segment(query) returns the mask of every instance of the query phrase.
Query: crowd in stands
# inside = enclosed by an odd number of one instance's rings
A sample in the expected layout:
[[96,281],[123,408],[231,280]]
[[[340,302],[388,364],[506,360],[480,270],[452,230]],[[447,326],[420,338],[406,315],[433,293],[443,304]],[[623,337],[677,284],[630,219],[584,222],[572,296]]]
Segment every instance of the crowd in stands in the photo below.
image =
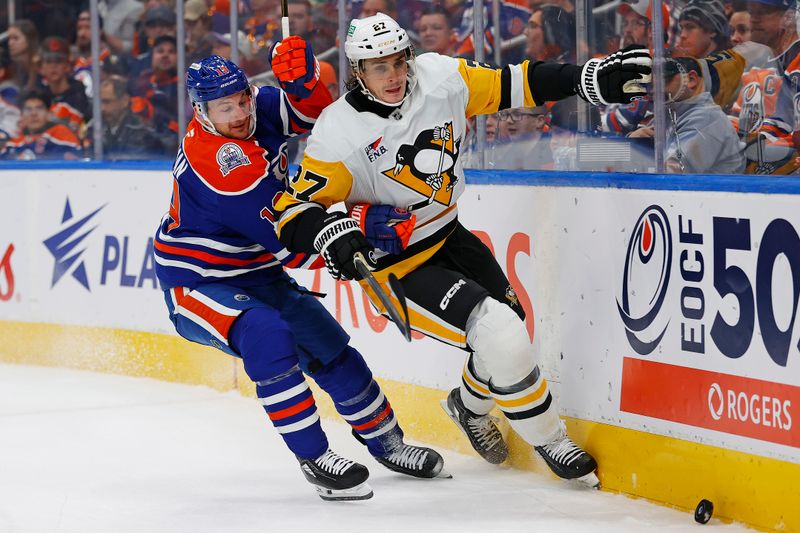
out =
[[[663,46],[665,101],[661,120],[666,132],[664,151],[667,171],[675,173],[797,174],[800,143],[800,67],[796,0],[672,0],[663,3],[660,28],[654,28],[652,0],[593,1],[584,39],[576,39],[576,12],[573,0],[502,0],[496,25],[491,2],[484,1],[485,38],[483,58],[490,63],[499,55],[503,64],[527,60],[570,62],[611,53],[630,45]],[[273,43],[280,39],[280,0],[239,0],[238,31],[231,33],[230,0],[184,0],[185,43],[178,43],[175,0],[100,0],[100,88],[92,87],[91,20],[87,0],[32,0],[24,2],[10,25],[4,7],[0,6],[0,159],[76,159],[93,157],[94,124],[100,121],[105,159],[172,159],[179,140],[178,107],[183,75],[177,71],[178,50],[183,46],[187,64],[214,53],[230,58],[235,51],[247,75],[269,83],[269,54]],[[589,109],[574,97],[554,104],[505,111],[486,118],[485,161],[494,168],[578,170],[652,171],[657,106],[651,96],[628,105]],[[473,0],[362,0],[347,2],[346,19],[383,12],[397,19],[413,37],[417,54],[432,52],[474,59]],[[336,98],[342,85],[338,70],[338,16],[336,0],[287,0],[291,32],[307,39],[320,60],[321,78]],[[591,158],[599,150],[581,150],[581,146],[601,142],[626,149],[629,159]],[[478,146],[475,123],[463,145],[466,159],[476,162],[465,153]],[[92,99],[100,98],[101,121],[92,119]]]

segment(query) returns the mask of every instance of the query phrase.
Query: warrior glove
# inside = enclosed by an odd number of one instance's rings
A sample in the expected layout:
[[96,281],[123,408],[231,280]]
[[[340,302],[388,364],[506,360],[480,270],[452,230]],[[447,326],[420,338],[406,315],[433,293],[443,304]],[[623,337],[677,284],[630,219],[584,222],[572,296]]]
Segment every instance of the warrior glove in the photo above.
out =
[[633,100],[646,96],[646,91],[642,84],[651,82],[652,57],[648,49],[638,45],[631,45],[602,59],[591,59],[576,72],[575,88],[579,96],[593,105],[602,105],[614,103],[628,104]]
[[349,215],[359,223],[360,228],[368,240],[373,246],[390,254],[400,254],[408,245],[416,220],[416,216],[407,210],[389,205],[372,205],[364,203],[353,205]]
[[300,98],[306,98],[311,94],[319,79],[319,64],[313,53],[311,46],[299,36],[289,36],[273,45],[270,55],[271,67],[282,88],[286,93],[294,95]]
[[322,229],[318,232],[314,240],[314,247],[323,258],[330,275],[336,280],[362,279],[355,267],[354,260],[355,255],[360,252],[363,256],[371,270],[377,266],[374,255],[374,249],[361,230],[357,221],[341,212],[331,212],[326,215],[321,224]]

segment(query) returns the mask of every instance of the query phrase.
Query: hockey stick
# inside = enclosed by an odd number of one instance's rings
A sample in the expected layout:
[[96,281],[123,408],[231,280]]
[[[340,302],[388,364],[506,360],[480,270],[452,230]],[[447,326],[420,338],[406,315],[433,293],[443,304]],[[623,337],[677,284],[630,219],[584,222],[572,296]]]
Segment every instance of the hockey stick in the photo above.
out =
[[409,314],[405,294],[402,285],[397,277],[394,273],[390,273],[388,277],[388,283],[391,291],[400,304],[403,315],[405,319],[404,324],[406,330],[409,334],[406,340],[410,342],[410,330],[411,332]]
[[367,283],[376,295],[386,310],[393,322],[407,341],[411,341],[410,327],[404,293],[396,276],[390,275],[390,287],[395,296],[400,302],[405,315],[405,320],[401,317],[400,313],[374,276],[370,270],[363,255],[359,252],[354,255],[353,261],[357,271]]
[[442,142],[442,148],[439,155],[437,175],[430,185],[432,189],[431,194],[427,201],[428,206],[432,203],[436,194],[441,189],[440,185],[437,189],[434,185],[435,181],[441,178],[443,164],[447,141],[449,136],[449,131],[444,127],[434,130],[434,138],[437,136],[436,131],[441,138]]
[[290,33],[288,11],[288,0],[281,0],[281,11],[282,17],[281,16],[282,39],[289,37]]

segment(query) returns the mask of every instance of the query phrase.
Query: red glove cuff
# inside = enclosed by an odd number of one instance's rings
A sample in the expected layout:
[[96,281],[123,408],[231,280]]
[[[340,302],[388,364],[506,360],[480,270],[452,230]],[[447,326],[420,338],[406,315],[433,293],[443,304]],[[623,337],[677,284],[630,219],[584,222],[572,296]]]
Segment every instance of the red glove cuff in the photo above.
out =
[[409,241],[414,229],[416,221],[416,215],[413,213],[409,219],[393,225],[401,242],[404,250],[407,248]]
[[367,211],[369,210],[370,204],[364,203],[354,204],[349,214],[350,217],[357,221],[362,232],[362,233],[366,234],[366,223]]

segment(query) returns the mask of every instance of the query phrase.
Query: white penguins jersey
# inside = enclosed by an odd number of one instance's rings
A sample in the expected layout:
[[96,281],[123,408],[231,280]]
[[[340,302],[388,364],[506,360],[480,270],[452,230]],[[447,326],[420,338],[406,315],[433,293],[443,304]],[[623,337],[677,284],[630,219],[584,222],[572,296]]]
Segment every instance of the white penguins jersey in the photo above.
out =
[[456,225],[457,201],[464,190],[463,154],[468,116],[498,112],[498,108],[535,106],[527,80],[528,61],[500,69],[429,52],[416,58],[416,86],[401,106],[387,118],[371,111],[357,109],[346,94],[323,111],[312,130],[299,171],[288,183],[287,192],[276,203],[276,209],[283,212],[277,224],[278,231],[307,208],[317,204],[327,207],[343,201],[349,206],[357,203],[387,204],[412,210],[417,219],[406,253],[379,261],[379,268],[401,262],[407,268],[391,269],[400,276],[416,267],[433,254]]

